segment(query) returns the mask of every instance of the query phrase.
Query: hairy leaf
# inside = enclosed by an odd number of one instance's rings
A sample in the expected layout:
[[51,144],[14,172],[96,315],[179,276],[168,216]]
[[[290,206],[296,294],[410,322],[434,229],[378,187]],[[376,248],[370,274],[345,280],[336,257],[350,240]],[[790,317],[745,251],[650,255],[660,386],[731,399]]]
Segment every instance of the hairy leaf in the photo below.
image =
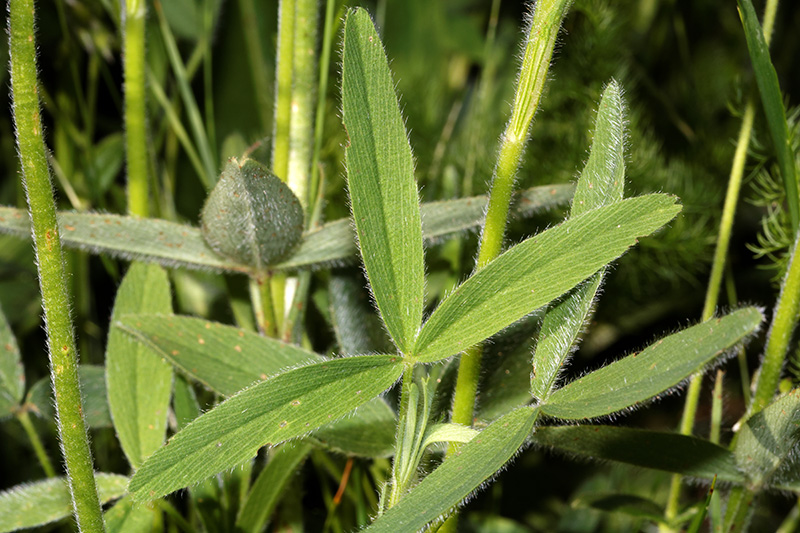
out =
[[[222,324],[191,317],[152,315],[126,315],[116,326],[152,349],[192,378],[202,383],[219,394],[230,396],[260,380],[294,367],[324,360],[321,356],[290,344]],[[354,416],[343,419],[314,432],[314,438],[323,445],[350,454],[371,457],[389,456],[392,452],[396,419],[394,412],[382,399],[376,398],[361,407]]]
[[233,396],[191,423],[148,459],[136,473],[130,483],[129,490],[138,501],[154,499],[202,480],[254,457],[260,447],[277,444],[306,434],[347,414],[384,391],[400,377],[403,365],[399,358],[391,356],[364,356],[327,361],[295,369],[264,381]]
[[[60,212],[58,218],[62,229],[61,236],[64,246],[124,259],[158,263],[166,267],[175,267],[245,273],[250,273],[250,267],[220,256],[207,245],[199,228],[164,220],[105,214]],[[306,234],[293,254],[270,267],[276,270],[297,270],[353,262],[358,252],[350,219],[341,219],[327,224]],[[461,231],[477,228],[482,221],[487,201],[485,195],[448,201],[423,204],[421,208],[423,223],[423,237],[429,242]],[[568,203],[572,195],[573,185],[549,185],[523,190],[511,213],[516,217],[529,217],[538,212]],[[8,233],[30,240],[30,225],[27,210],[0,206],[0,233]],[[439,212],[449,213],[450,217],[438,217]]]
[[367,12],[361,8],[348,12],[344,32],[342,86],[342,116],[349,140],[345,153],[352,212],[362,257],[375,300],[388,330],[401,352],[409,353],[421,324],[424,299],[424,258],[419,201],[412,154],[394,90],[394,85],[380,38]]
[[747,474],[750,485],[756,491],[762,487],[772,485],[781,485],[785,481],[798,479],[797,447],[800,442],[800,389],[795,389],[776,400],[764,409],[749,418],[740,430],[733,450],[738,467]]
[[364,531],[372,533],[382,532],[393,533],[400,531],[417,531],[449,512],[500,470],[518,451],[533,430],[536,408],[522,407],[507,414],[495,421],[468,442],[462,445],[457,454],[449,457],[435,470]]
[[[17,486],[0,493],[0,533],[4,533],[21,529],[35,527],[67,517],[72,514],[72,502],[66,478],[60,477]],[[125,494],[128,478],[117,474],[96,473],[95,478],[101,503],[105,503]]]
[[[135,468],[164,443],[167,417],[172,389],[172,367],[155,351],[131,338],[119,329],[111,327],[106,352],[106,375],[109,406],[115,429],[122,448],[130,464]],[[129,313],[159,313],[170,314],[172,310],[170,287],[166,272],[159,266],[140,263],[132,263],[118,290],[111,320],[112,324],[121,317]]]
[[[606,88],[601,99],[595,125],[594,137],[589,158],[577,183],[575,195],[572,202],[571,217],[578,216],[591,210],[620,201],[623,197],[625,172],[624,153],[625,144],[624,107],[619,86],[613,79]],[[549,308],[544,318],[533,360],[533,372],[531,380],[531,393],[541,401],[545,400],[554,388],[559,374],[572,350],[585,323],[590,315],[593,304],[604,275],[604,268],[575,288]]]
[[538,427],[533,435],[533,442],[575,456],[606,461],[613,461],[710,480],[716,475],[721,480],[739,483],[744,482],[744,477],[737,467],[733,454],[724,448],[702,439],[678,434],[612,426],[585,425],[581,426],[548,426]]
[[483,340],[564,293],[619,256],[636,242],[637,237],[649,235],[673,218],[680,210],[673,197],[664,195],[648,195],[623,201],[585,213],[537,235],[510,249],[467,280],[442,302],[422,327],[413,355],[421,362],[431,362],[454,355]]
[[109,510],[105,512],[104,517],[106,524],[106,531],[109,533],[149,533],[154,530],[155,521],[157,518],[157,511],[155,507],[144,504],[137,504],[128,496],[118,501]]
[[13,410],[18,407],[24,394],[25,380],[24,372],[16,339],[2,309],[0,309],[0,419],[12,414]]
[[541,407],[543,414],[564,419],[585,419],[611,414],[636,405],[658,395],[704,369],[718,357],[742,342],[744,338],[757,330],[763,319],[761,311],[755,308],[744,308],[723,317],[718,317],[676,333],[658,341],[639,353],[633,354],[579,378],[553,393]]

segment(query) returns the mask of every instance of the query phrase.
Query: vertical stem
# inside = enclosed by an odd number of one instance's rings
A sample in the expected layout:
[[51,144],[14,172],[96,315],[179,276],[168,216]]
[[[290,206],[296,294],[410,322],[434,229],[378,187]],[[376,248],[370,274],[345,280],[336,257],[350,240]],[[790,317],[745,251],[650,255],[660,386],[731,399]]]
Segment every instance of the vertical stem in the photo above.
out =
[[14,117],[23,181],[28,201],[44,311],[57,416],[58,429],[65,461],[75,517],[81,531],[91,533],[105,531],[94,476],[91,451],[83,415],[77,370],[77,354],[70,311],[70,307],[57,219],[43,136],[38,95],[34,32],[34,17],[35,9],[33,0],[8,0],[11,77]]
[[149,213],[149,189],[147,167],[145,88],[145,46],[146,2],[142,0],[129,0],[123,3],[124,34],[123,38],[124,56],[125,127],[126,135],[126,153],[128,176],[128,210],[130,214],[146,218]]
[[38,460],[47,477],[51,478],[56,476],[56,472],[39,436],[34,427],[27,410],[22,410],[16,415],[30,441]]
[[754,414],[767,406],[771,401],[777,390],[781,372],[791,336],[797,321],[800,308],[800,257],[798,257],[798,247],[800,243],[800,231],[792,249],[789,266],[784,281],[767,338],[764,357],[757,383],[750,414]]
[[[501,139],[501,145],[492,183],[488,208],[481,236],[477,267],[481,268],[499,255],[502,245],[507,217],[517,169],[520,163],[529,128],[541,97],[552,56],[556,37],[571,2],[567,0],[540,0],[536,5],[529,31],[527,44],[519,76],[511,118]],[[472,424],[473,413],[482,352],[482,347],[478,346],[463,353],[460,363],[454,400],[453,422],[468,425]]]
[[272,160],[272,171],[282,180],[286,182],[288,171],[290,130],[293,69],[293,53],[295,18],[295,0],[280,0],[278,20],[278,48],[277,53],[274,125]]

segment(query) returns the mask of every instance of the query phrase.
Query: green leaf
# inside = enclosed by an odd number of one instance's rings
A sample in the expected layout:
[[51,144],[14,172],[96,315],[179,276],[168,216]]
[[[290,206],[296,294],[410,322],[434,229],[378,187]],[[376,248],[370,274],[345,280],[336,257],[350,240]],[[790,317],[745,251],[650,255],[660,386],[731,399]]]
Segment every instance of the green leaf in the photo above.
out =
[[605,89],[601,98],[595,124],[595,128],[592,146],[588,160],[577,183],[571,210],[571,217],[578,216],[591,210],[617,202],[623,198],[625,171],[624,155],[625,151],[625,111],[620,88],[616,81],[612,80]]
[[751,490],[756,491],[765,486],[783,484],[783,482],[797,477],[797,461],[795,457],[800,439],[800,389],[795,389],[776,400],[764,409],[749,418],[741,427],[733,451],[738,466],[747,475]]
[[193,317],[154,315],[128,315],[120,318],[115,324],[116,328],[130,335],[187,374],[222,395],[230,396],[254,383],[287,368],[318,361],[322,358],[313,352],[241,329]]
[[641,236],[649,235],[673,218],[680,210],[673,197],[664,195],[650,195],[629,199],[574,217],[515,246],[490,263],[466,281],[441,303],[423,326],[412,355],[420,362],[431,362],[454,355],[485,339],[564,293],[622,254]]
[[271,451],[267,465],[258,476],[240,510],[236,520],[236,528],[243,533],[258,533],[263,531],[271,515],[281,498],[285,494],[289,483],[297,473],[301,465],[311,450],[309,444],[302,442],[288,443]]
[[352,212],[364,264],[375,299],[388,331],[402,353],[410,353],[422,320],[424,297],[424,256],[418,192],[414,175],[413,157],[398,104],[390,71],[380,38],[367,12],[362,9],[355,9],[347,14],[344,32],[342,85],[342,116],[349,140],[345,153]]
[[[78,371],[85,421],[90,428],[112,427],[112,422],[108,402],[106,388],[106,371],[103,366],[89,365],[79,365]],[[40,379],[30,388],[26,397],[26,403],[34,406],[39,415],[54,422],[55,415],[51,381],[49,376]]]
[[[17,486],[0,493],[0,533],[4,533],[21,529],[34,527],[49,523],[72,515],[72,502],[66,478],[60,477]],[[125,494],[128,478],[117,474],[96,473],[95,478],[101,503],[105,503]]]
[[605,272],[603,269],[569,292],[548,308],[544,318],[533,357],[533,369],[530,382],[530,393],[541,402],[546,402],[556,385],[560,372],[568,359],[590,313]]
[[[167,267],[183,267],[247,273],[250,267],[219,257],[205,242],[199,228],[158,219],[144,219],[120,215],[59,212],[58,217],[61,230],[60,235],[64,246],[123,259],[155,262]],[[0,231],[11,233],[30,240],[30,227],[29,218],[25,210],[0,206]]]
[[[106,355],[106,374],[109,407],[120,444],[131,466],[138,468],[146,458],[163,444],[165,437],[167,417],[172,389],[172,367],[164,361],[159,353],[136,341],[117,328],[112,327],[109,333]],[[170,314],[172,310],[170,286],[166,272],[159,266],[133,262],[118,289],[111,320],[112,324],[121,317],[133,313],[159,313]]]
[[710,480],[717,474],[719,480],[740,483],[744,481],[744,477],[737,467],[733,454],[729,450],[705,440],[679,434],[611,426],[585,425],[581,426],[539,426],[533,435],[533,440],[536,444],[552,448],[570,455],[604,461],[613,461]]
[[0,309],[0,419],[10,415],[19,405],[24,394],[25,378],[19,350],[16,339],[2,309]]
[[564,419],[584,419],[607,415],[636,405],[658,395],[704,369],[717,358],[733,348],[760,327],[763,317],[761,311],[755,308],[744,308],[723,317],[718,317],[676,333],[658,341],[641,352],[633,354],[579,378],[553,393],[546,404],[541,405],[542,413]]
[[[191,317],[152,315],[126,315],[115,326],[132,336],[180,369],[186,374],[223,396],[230,396],[256,382],[287,369],[324,360],[321,356],[296,346],[250,332],[218,323]],[[393,447],[396,418],[393,411],[383,400],[377,398],[363,405],[354,415],[314,432],[314,437],[323,445],[347,453],[370,457],[390,456]]]
[[203,235],[210,247],[221,255],[239,263],[251,266],[259,273],[269,265],[287,254],[299,242],[303,228],[303,211],[299,201],[286,184],[259,163],[250,159],[240,162],[233,157],[228,163],[219,180],[209,195],[202,210],[201,218]]
[[369,527],[365,531],[370,533],[408,531],[418,531],[429,523],[442,517],[449,512],[500,470],[518,451],[533,430],[537,409],[530,407],[522,407],[501,417],[460,448],[458,453],[449,457],[435,470]]
[[396,414],[383,398],[375,398],[360,407],[350,416],[339,420],[327,426],[314,431],[309,438],[327,448],[346,454],[372,458],[389,457],[394,453],[395,435],[397,420]]
[[[595,125],[594,137],[589,158],[577,183],[570,216],[578,216],[594,209],[620,201],[623,197],[625,172],[624,153],[625,146],[624,107],[619,86],[613,79],[606,88],[601,99]],[[557,378],[591,313],[594,301],[605,273],[603,269],[571,291],[550,307],[545,315],[533,359],[533,370],[530,387],[533,395],[541,402],[545,401],[554,388]]]
[[[164,220],[104,214],[59,212],[58,217],[61,227],[62,244],[67,247],[123,259],[158,263],[166,267],[179,267],[226,272],[249,273],[250,267],[220,256],[207,245],[199,228]],[[294,270],[319,267],[352,262],[358,252],[350,219],[341,219],[327,224],[306,234],[293,254],[271,267],[277,270]],[[482,196],[424,204],[421,208],[423,219],[423,237],[429,242],[462,231],[477,228],[482,221],[487,199]],[[512,212],[518,217],[529,217],[538,212],[568,203],[572,195],[573,185],[549,185],[529,189],[522,192]],[[29,240],[31,234],[28,214],[26,210],[0,206],[0,233],[7,233]],[[439,217],[438,213],[451,213],[450,217]]]
[[146,504],[137,504],[128,496],[115,503],[104,515],[107,533],[149,533],[154,530],[155,522],[157,519],[157,512],[155,508]]
[[784,182],[791,221],[791,228],[797,228],[800,221],[800,202],[795,163],[782,95],[777,74],[771,60],[768,46],[751,0],[737,0],[748,47],[768,126]]
[[327,361],[295,369],[259,383],[233,396],[191,423],[148,459],[136,473],[128,488],[137,501],[154,499],[202,480],[254,457],[260,447],[296,438],[346,415],[390,387],[401,375],[403,364],[397,356],[362,356]]

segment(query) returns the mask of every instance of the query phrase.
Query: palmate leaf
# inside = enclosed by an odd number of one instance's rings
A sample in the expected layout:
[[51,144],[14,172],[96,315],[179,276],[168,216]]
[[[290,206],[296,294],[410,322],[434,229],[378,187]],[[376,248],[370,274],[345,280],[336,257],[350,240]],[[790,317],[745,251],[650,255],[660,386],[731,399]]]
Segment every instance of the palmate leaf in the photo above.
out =
[[763,319],[761,311],[753,307],[741,309],[723,317],[718,317],[676,333],[658,341],[641,352],[633,354],[579,378],[553,393],[545,404],[540,406],[543,413],[560,419],[584,419],[602,416],[614,413],[648,400],[677,385],[684,380],[701,371],[718,357],[733,348],[758,329]]
[[456,354],[485,339],[566,292],[626,251],[640,237],[654,232],[673,218],[681,210],[674,197],[658,194],[629,199],[585,213],[524,241],[507,251],[467,280],[443,301],[423,326],[412,354],[419,362],[433,362]]
[[800,442],[800,389],[795,389],[776,400],[761,411],[750,417],[742,426],[733,450],[738,467],[746,473],[752,490],[756,491],[765,486],[776,485],[780,486],[787,482],[797,485],[798,471],[797,447]]
[[[623,197],[625,172],[624,151],[625,147],[624,106],[619,85],[613,79],[606,88],[601,99],[595,125],[594,137],[589,158],[577,183],[570,216],[575,217],[594,209],[620,201]],[[604,268],[565,295],[548,309],[545,315],[533,359],[533,371],[531,381],[531,393],[541,401],[545,401],[554,387],[560,372],[591,312],[592,306],[605,273]]]
[[[35,527],[67,517],[72,514],[72,502],[66,478],[58,477],[18,486],[0,493],[0,533],[4,533],[21,529]],[[105,503],[121,496],[125,493],[128,478],[117,474],[96,473],[95,478],[97,485],[100,502]]]
[[398,356],[361,356],[321,362],[286,372],[238,393],[195,420],[151,456],[136,473],[130,483],[129,490],[137,501],[151,500],[195,483],[254,457],[260,447],[279,443],[305,435],[344,416],[390,387],[401,375],[403,364]]
[[[199,228],[164,220],[105,214],[60,212],[58,218],[62,228],[61,237],[64,246],[124,259],[158,263],[166,267],[178,267],[225,272],[250,273],[251,267],[217,255],[206,243]],[[271,266],[275,270],[298,270],[353,262],[358,252],[350,220],[341,218],[306,234],[292,255]],[[423,218],[423,238],[429,242],[463,231],[477,228],[482,221],[487,201],[485,195],[455,200],[423,204],[421,210]],[[573,185],[549,185],[532,188],[521,192],[512,212],[516,217],[529,217],[538,212],[566,204],[572,196]],[[7,233],[30,240],[29,218],[26,210],[0,206],[0,233]],[[439,217],[437,213],[447,213],[448,217]]]
[[342,116],[349,140],[345,151],[351,207],[362,257],[376,303],[388,331],[402,354],[410,351],[422,320],[424,293],[424,258],[419,199],[414,173],[413,157],[394,90],[394,85],[380,38],[367,12],[361,8],[347,14],[344,33],[342,84]]
[[364,531],[372,533],[407,531],[418,531],[429,523],[442,517],[456,507],[468,496],[499,471],[518,451],[530,435],[536,419],[536,407],[521,407],[501,417],[460,447],[458,453],[449,457],[435,470]]
[[0,419],[12,414],[13,410],[18,407],[24,394],[25,380],[24,371],[21,361],[19,349],[14,335],[3,311],[0,308]]
[[[118,329],[111,327],[106,352],[106,376],[109,407],[120,444],[131,466],[136,468],[152,453],[164,443],[167,417],[172,388],[172,367],[146,345],[135,341]],[[112,323],[126,314],[147,312],[168,314],[172,312],[170,285],[166,273],[159,265],[132,263],[118,290],[112,316]]]
[[[188,375],[223,396],[230,396],[258,381],[290,368],[326,360],[319,355],[296,346],[233,327],[193,317],[153,315],[126,315],[113,326],[132,336]],[[376,398],[363,405],[355,416],[341,420],[314,432],[313,437],[316,442],[345,453],[371,457],[387,456],[392,453],[396,420],[394,412],[382,398]]]
[[702,439],[678,434],[612,426],[585,425],[581,426],[539,426],[532,436],[533,443],[582,458],[591,458],[603,461],[613,461],[710,480],[717,474],[719,480],[740,483],[745,481],[744,475],[737,467],[734,455],[727,449]]

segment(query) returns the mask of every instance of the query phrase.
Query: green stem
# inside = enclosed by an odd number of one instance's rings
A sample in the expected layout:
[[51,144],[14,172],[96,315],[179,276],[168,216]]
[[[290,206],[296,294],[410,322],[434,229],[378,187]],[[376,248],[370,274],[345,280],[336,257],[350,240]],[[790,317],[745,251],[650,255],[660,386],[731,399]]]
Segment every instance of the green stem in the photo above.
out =
[[398,503],[404,492],[405,486],[401,481],[403,477],[399,471],[407,464],[407,458],[402,457],[402,451],[407,450],[412,443],[408,442],[417,436],[413,427],[409,432],[408,423],[409,408],[411,404],[412,386],[414,382],[414,364],[406,364],[404,371],[401,386],[400,406],[398,412],[398,421],[395,444],[395,455],[392,466],[392,477],[390,493],[387,501],[383,503],[385,507],[382,511],[387,510]]
[[57,476],[53,465],[47,453],[39,436],[34,427],[27,410],[22,410],[16,415],[31,443],[33,449],[47,477],[50,478]]
[[34,0],[10,0],[8,5],[9,21],[11,77],[14,118],[24,186],[26,191],[31,219],[47,333],[58,426],[76,520],[81,531],[91,533],[104,531],[103,518],[94,477],[93,465],[83,413],[77,370],[78,358],[70,313],[70,305],[55,206],[44,144],[38,94],[34,31]]
[[[557,35],[570,4],[571,0],[540,0],[537,4],[529,30],[528,41],[520,72],[511,118],[502,137],[498,160],[494,172],[486,218],[481,237],[477,265],[478,270],[500,255],[516,173],[521,161],[523,150],[532,120],[541,98]],[[468,425],[472,424],[474,405],[481,362],[482,347],[477,346],[464,353],[460,361],[454,400],[453,422]]]
[[147,167],[148,163],[147,154],[145,91],[145,48],[146,2],[142,0],[125,2],[124,25],[124,83],[126,147],[126,155],[128,175],[128,213],[145,218],[149,215],[149,188]]
[[271,285],[271,278],[262,276],[257,279],[251,277],[249,284],[251,299],[258,328],[261,333],[269,337],[276,337],[278,331],[273,311]]
[[798,257],[798,245],[800,245],[800,231],[792,250],[788,270],[786,274],[768,335],[764,358],[762,362],[750,414],[754,414],[764,408],[770,403],[776,392],[792,333],[798,318],[798,311],[800,307],[800,257]]
[[317,193],[309,185],[314,143],[314,112],[316,97],[317,71],[318,67],[316,49],[318,19],[317,0],[296,0],[295,9],[295,22],[293,52],[293,70],[291,94],[288,166],[287,183],[300,201],[307,216],[310,202],[310,193]]
[[276,74],[276,84],[275,111],[272,160],[272,169],[276,176],[285,181],[287,180],[288,171],[293,72],[293,52],[295,21],[295,2],[291,0],[281,0],[279,5],[278,42]]

